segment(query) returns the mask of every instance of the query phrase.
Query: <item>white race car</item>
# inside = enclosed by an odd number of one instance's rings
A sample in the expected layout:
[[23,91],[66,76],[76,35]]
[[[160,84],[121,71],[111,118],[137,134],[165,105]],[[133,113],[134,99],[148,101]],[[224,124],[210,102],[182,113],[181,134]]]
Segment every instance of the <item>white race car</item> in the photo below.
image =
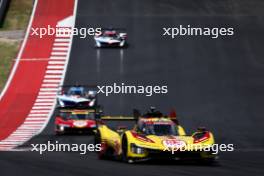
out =
[[70,86],[66,93],[64,89],[64,87],[57,96],[58,103],[58,107],[64,108],[71,107],[92,107],[96,106],[97,101],[96,96],[97,92],[96,90],[88,89],[84,88],[86,87],[78,86]]
[[115,30],[109,29],[107,30],[102,30],[102,32],[94,37],[95,42],[95,46],[98,48],[107,47],[126,47],[127,45],[127,40],[126,42],[127,34],[127,33],[122,32],[118,32]]

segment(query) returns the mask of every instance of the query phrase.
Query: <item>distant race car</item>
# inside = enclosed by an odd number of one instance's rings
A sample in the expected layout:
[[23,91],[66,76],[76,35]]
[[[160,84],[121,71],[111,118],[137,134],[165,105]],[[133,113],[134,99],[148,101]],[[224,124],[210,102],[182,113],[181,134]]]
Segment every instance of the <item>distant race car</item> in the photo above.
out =
[[62,87],[58,95],[57,94],[58,107],[66,108],[67,107],[73,107],[71,108],[78,107],[84,107],[84,108],[88,107],[92,107],[96,106],[97,102],[97,92],[94,88],[82,86],[65,86],[63,87]]
[[98,123],[98,128],[95,135],[95,144],[101,144],[101,150],[98,154],[100,159],[109,158],[116,158],[130,163],[152,159],[181,160],[187,159],[205,161],[210,163],[216,159],[217,157],[215,153],[211,151],[211,148],[214,143],[214,137],[212,133],[202,127],[191,135],[186,135],[184,128],[180,126],[175,118],[165,117],[159,111],[151,111],[142,116],[138,113],[136,113],[135,118],[137,122],[134,128],[128,131],[125,127],[120,127],[115,130],[112,129],[103,123]]
[[94,39],[95,41],[95,45],[97,48],[106,47],[125,47],[127,44],[127,40],[126,42],[127,37],[127,33],[123,32],[119,32],[115,29],[104,29],[106,30],[102,30],[102,31],[99,35],[95,35]]
[[86,133],[84,132],[92,133],[96,126],[95,116],[96,116],[95,110],[93,109],[86,110],[82,109],[59,109],[59,111],[55,118],[55,130],[56,134],[60,134],[77,133],[82,133],[80,132]]

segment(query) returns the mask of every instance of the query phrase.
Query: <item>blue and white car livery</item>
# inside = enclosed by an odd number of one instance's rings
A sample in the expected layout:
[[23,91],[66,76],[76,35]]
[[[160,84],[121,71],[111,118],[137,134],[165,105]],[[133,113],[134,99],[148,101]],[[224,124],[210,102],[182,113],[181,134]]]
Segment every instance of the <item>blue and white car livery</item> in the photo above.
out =
[[103,31],[99,34],[94,37],[95,42],[95,46],[98,48],[105,47],[125,47],[127,44],[126,37],[127,39],[127,33],[122,32],[118,32],[115,30],[111,30],[105,30]]
[[94,107],[96,104],[97,103],[96,96],[97,91],[95,90],[91,90],[84,88],[86,87],[78,86],[71,86],[65,94],[65,92],[63,89],[63,88],[57,96],[58,103],[58,107],[64,108],[69,107]]

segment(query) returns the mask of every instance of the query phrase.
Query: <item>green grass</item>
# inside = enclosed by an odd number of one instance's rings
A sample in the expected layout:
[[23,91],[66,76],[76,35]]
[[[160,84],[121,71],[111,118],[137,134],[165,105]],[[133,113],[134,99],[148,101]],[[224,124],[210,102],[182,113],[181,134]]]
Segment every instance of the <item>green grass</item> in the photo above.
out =
[[13,59],[15,59],[18,49],[19,44],[18,42],[12,43],[0,42],[0,89],[1,91],[3,87],[9,74]]
[[11,0],[9,8],[4,22],[2,28],[0,28],[0,30],[22,30],[26,29],[31,13],[33,5],[33,0]]
[[[9,8],[4,22],[2,28],[0,28],[0,31],[25,30],[27,27],[28,23],[31,13],[33,5],[33,0],[11,0]],[[8,77],[13,60],[16,56],[18,52],[20,42],[8,41],[2,41],[1,39],[0,44],[0,91],[1,91]]]

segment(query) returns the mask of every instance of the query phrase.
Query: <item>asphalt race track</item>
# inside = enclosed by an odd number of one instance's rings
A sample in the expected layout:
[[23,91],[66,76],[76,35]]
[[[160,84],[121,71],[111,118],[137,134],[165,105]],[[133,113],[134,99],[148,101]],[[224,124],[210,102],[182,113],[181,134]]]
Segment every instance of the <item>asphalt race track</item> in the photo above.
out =
[[[65,84],[72,84],[113,85],[113,83],[125,83],[129,85],[167,85],[169,92],[165,95],[155,95],[148,97],[141,95],[111,95],[107,97],[101,93],[99,100],[103,106],[107,115],[131,115],[132,109],[137,108],[143,110],[153,105],[164,111],[168,112],[171,108],[176,108],[179,119],[188,132],[192,132],[199,126],[204,126],[213,131],[218,143],[231,143],[235,145],[235,151],[221,153],[218,164],[211,166],[198,165],[190,163],[143,163],[131,165],[115,161],[104,161],[98,160],[95,153],[90,153],[83,155],[76,153],[52,152],[41,155],[35,152],[0,152],[0,159],[1,175],[40,175],[63,176],[78,175],[128,175],[204,175],[264,175],[264,140],[262,132],[264,128],[263,117],[264,91],[264,52],[263,48],[264,34],[264,1],[228,0],[218,1],[202,0],[198,1],[194,0],[133,0],[129,1],[119,0],[106,1],[102,0],[79,0],[77,19],[76,27],[111,27],[126,28],[128,35],[129,47],[125,49],[95,49],[92,36],[82,40],[77,35],[74,39],[68,71],[66,77]],[[164,27],[173,27],[181,24],[206,27],[232,27],[236,30],[234,36],[212,39],[208,37],[190,37],[184,36],[173,39],[162,36]],[[29,147],[31,143],[47,143],[47,141],[58,141],[62,143],[93,143],[93,136],[55,136],[53,130],[53,119],[44,131],[44,132],[30,141],[21,149]]]

